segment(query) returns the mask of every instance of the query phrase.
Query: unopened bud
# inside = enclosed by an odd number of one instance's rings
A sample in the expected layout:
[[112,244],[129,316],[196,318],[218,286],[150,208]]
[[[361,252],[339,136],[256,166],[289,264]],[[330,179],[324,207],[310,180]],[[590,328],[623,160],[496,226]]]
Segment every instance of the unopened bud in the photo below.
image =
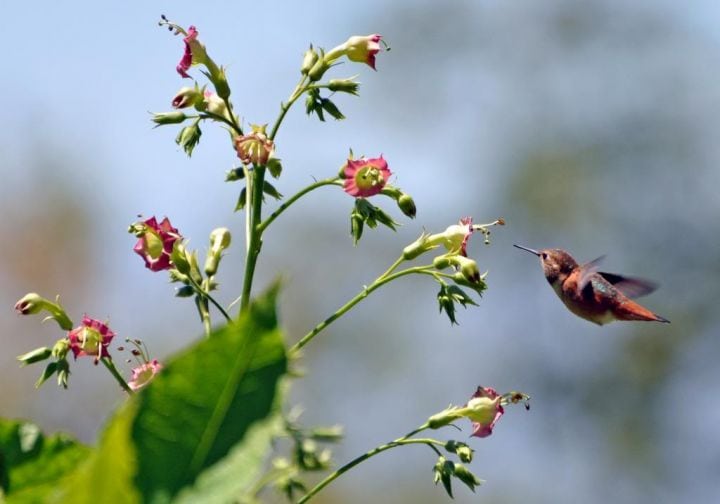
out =
[[52,350],[47,347],[41,347],[36,349],[19,356],[17,358],[21,363],[22,366],[24,366],[45,360],[52,355]]
[[304,53],[303,61],[301,67],[301,73],[306,76],[318,60],[319,58],[317,53],[311,45],[309,49]]
[[217,72],[211,74],[210,78],[213,85],[217,94],[221,99],[226,100],[228,99],[231,93],[227,79],[226,74],[225,68],[221,66]]
[[429,244],[428,238],[430,235],[424,232],[423,232],[419,238],[414,242],[403,249],[403,259],[407,260],[411,260],[436,247],[438,245]]
[[223,251],[228,248],[231,242],[231,235],[229,229],[225,228],[217,228],[211,232],[210,239],[210,248],[207,255],[204,267],[205,273],[209,276],[214,275],[217,271],[222,254]]
[[191,156],[192,152],[199,142],[202,134],[202,132],[197,121],[192,124],[183,128],[176,137],[175,142],[180,146],[181,146],[188,156]]
[[60,338],[55,344],[52,349],[52,356],[58,359],[64,359],[69,351],[70,349],[70,341],[66,338]]
[[179,111],[166,112],[162,113],[153,113],[152,121],[158,125],[176,124],[181,123],[187,119],[186,113]]
[[344,92],[349,94],[358,95],[359,83],[352,79],[331,79],[328,83],[328,90],[335,92]]
[[186,275],[190,274],[191,266],[187,256],[187,253],[184,245],[179,240],[174,243],[172,254],[171,252],[171,262],[179,272]]
[[415,218],[417,210],[415,203],[413,199],[409,194],[403,193],[397,200],[398,206],[403,213],[410,218]]
[[325,72],[329,69],[330,65],[326,61],[324,57],[320,57],[311,68],[308,72],[308,76],[311,81],[315,82],[321,79]]
[[443,255],[437,257],[433,259],[433,267],[438,270],[442,270],[448,268],[452,263],[451,259],[448,255]]

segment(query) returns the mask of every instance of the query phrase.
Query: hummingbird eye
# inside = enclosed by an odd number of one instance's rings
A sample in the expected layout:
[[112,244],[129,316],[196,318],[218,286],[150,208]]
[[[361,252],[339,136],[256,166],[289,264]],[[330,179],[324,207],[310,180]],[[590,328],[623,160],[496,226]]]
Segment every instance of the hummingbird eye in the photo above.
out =
[[548,256],[548,254],[544,252],[541,253],[541,258],[544,260],[546,260]]

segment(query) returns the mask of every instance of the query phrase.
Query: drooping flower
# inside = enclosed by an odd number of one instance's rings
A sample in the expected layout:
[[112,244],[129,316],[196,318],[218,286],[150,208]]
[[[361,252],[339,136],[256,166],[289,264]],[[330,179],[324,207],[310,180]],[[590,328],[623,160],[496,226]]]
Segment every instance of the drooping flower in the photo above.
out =
[[145,264],[148,269],[155,272],[172,268],[172,262],[170,256],[176,241],[183,238],[174,227],[173,228],[167,216],[159,225],[154,216],[141,223],[133,224],[130,228],[130,232],[134,233],[139,239],[133,250],[145,260]]
[[381,35],[377,34],[371,34],[373,35],[361,36],[353,36],[346,42],[348,59],[355,62],[363,62],[367,64],[375,70],[375,63],[376,55],[380,49],[379,41],[382,39]]
[[203,45],[197,40],[198,32],[195,26],[190,26],[187,31],[183,40],[185,44],[185,50],[181,59],[176,68],[177,72],[184,78],[192,78],[186,71],[193,65],[204,63],[207,58],[207,54]]
[[252,133],[245,135],[236,137],[234,142],[238,157],[245,164],[253,164],[257,166],[263,166],[267,164],[274,149],[274,142],[267,137],[266,130],[267,125],[251,125]]
[[504,412],[503,406],[510,403],[515,404],[521,402],[525,403],[525,408],[529,410],[529,404],[530,396],[521,392],[515,391],[500,395],[492,388],[479,386],[466,405],[460,407],[452,405],[440,412],[430,417],[427,424],[430,429],[437,429],[449,425],[461,418],[467,418],[472,421],[473,431],[471,436],[480,437],[486,437],[492,434],[493,428]]
[[392,174],[388,167],[387,163],[382,156],[375,158],[368,159],[364,158],[356,159],[348,159],[343,171],[344,181],[344,191],[350,195],[357,198],[361,197],[366,198],[380,193]]
[[501,403],[502,397],[492,388],[479,386],[465,407],[466,411],[466,417],[471,420],[473,428],[471,436],[482,437],[486,437],[492,434],[493,429],[496,423],[504,413],[504,409]]
[[159,363],[157,359],[153,359],[152,361],[146,362],[132,369],[132,374],[131,378],[128,382],[128,385],[134,392],[146,385],[161,371],[163,367],[161,363]]
[[345,54],[350,61],[365,63],[375,70],[376,55],[380,50],[380,43],[382,36],[378,34],[372,34],[365,36],[352,36],[344,43],[334,48],[326,54],[325,60],[330,63]]
[[95,365],[103,357],[110,357],[107,348],[115,335],[105,323],[92,319],[85,315],[80,326],[68,332],[69,345],[75,358],[82,356],[95,356]]

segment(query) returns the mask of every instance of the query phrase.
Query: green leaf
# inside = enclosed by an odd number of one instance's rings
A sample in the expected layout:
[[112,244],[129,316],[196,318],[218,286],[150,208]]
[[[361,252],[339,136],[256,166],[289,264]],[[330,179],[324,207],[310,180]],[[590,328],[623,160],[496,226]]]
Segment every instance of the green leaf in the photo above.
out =
[[[138,449],[138,468],[136,483],[143,496],[152,501],[164,501],[175,496],[184,488],[195,483],[199,475],[225,457],[239,442],[247,450],[265,452],[254,448],[252,429],[263,429],[262,424],[278,410],[276,392],[279,380],[286,370],[286,355],[281,333],[277,326],[275,303],[277,288],[255,302],[239,320],[213,332],[210,337],[172,360],[147,390],[138,396],[138,410],[131,436]],[[260,468],[261,458],[256,455],[243,458],[234,450],[231,459],[238,463],[233,469],[236,478],[245,479]]]
[[274,199],[279,200],[283,198],[283,196],[271,183],[266,180],[264,180],[263,189],[263,193],[264,193],[274,198]]
[[324,110],[334,118],[337,120],[341,120],[346,118],[341,112],[335,104],[329,99],[323,98],[321,101],[321,105]]
[[[0,420],[0,501],[10,503],[17,502],[46,502],[57,487],[58,482],[76,469],[78,463],[90,453],[90,449],[64,434],[57,434],[45,437],[36,425],[22,421]],[[3,494],[7,500],[3,501]]]
[[236,206],[234,210],[236,212],[242,210],[246,206],[247,202],[247,189],[245,186],[240,192]]
[[280,175],[282,171],[282,164],[281,159],[274,157],[270,157],[266,165],[267,168],[272,177],[277,179]]

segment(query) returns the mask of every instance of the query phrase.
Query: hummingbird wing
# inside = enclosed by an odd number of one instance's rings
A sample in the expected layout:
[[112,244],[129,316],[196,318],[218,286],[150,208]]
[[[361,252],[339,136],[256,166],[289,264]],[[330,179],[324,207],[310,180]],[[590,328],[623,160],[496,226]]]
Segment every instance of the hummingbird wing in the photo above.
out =
[[578,293],[582,292],[588,284],[594,274],[598,273],[598,265],[605,259],[605,254],[580,266],[579,267],[579,274],[576,288]]
[[658,284],[649,280],[635,277],[630,277],[612,273],[602,272],[597,272],[622,293],[629,298],[635,298],[650,294],[652,292],[658,288]]

